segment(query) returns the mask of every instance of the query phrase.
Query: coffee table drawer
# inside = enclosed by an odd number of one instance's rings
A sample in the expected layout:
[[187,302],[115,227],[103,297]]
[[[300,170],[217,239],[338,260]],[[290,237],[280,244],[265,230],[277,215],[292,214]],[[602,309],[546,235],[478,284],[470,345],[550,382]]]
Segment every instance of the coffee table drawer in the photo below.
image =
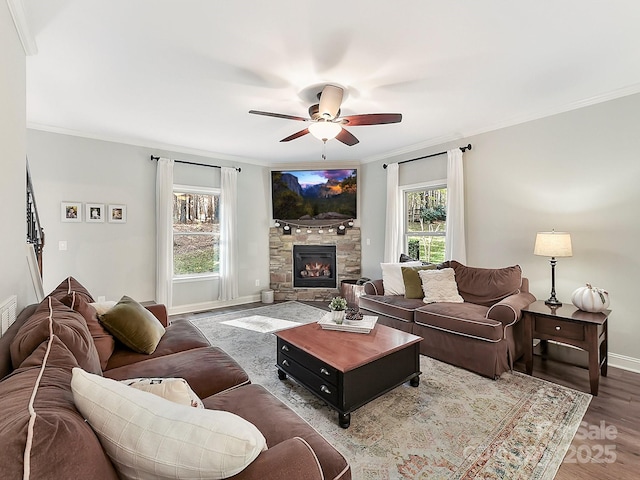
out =
[[300,364],[303,365],[311,372],[333,385],[337,385],[338,372],[335,368],[304,352],[298,348],[278,338],[278,359],[280,359],[280,352]]
[[288,374],[299,381],[307,388],[313,392],[321,398],[325,399],[329,403],[333,405],[337,405],[338,395],[338,390],[336,386],[330,383],[323,378],[313,373],[290,357],[286,356],[283,352],[279,351],[278,356],[277,363],[280,368]]
[[568,321],[543,317],[535,317],[535,332],[561,338],[577,340],[584,340],[584,330],[583,325]]

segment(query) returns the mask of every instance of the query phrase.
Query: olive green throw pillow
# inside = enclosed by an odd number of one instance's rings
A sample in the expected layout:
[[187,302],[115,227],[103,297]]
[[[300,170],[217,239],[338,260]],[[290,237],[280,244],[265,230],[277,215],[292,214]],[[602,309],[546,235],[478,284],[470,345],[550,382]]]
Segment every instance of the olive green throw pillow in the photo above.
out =
[[165,329],[160,322],[151,312],[134,300],[127,296],[123,296],[116,305],[100,316],[100,321],[107,330],[122,343],[133,350],[140,353],[150,354],[154,352],[160,340],[165,333]]
[[405,298],[416,299],[422,299],[424,296],[421,279],[418,272],[421,270],[429,270],[436,269],[437,265],[433,264],[429,265],[406,267],[401,267],[403,280],[405,287]]

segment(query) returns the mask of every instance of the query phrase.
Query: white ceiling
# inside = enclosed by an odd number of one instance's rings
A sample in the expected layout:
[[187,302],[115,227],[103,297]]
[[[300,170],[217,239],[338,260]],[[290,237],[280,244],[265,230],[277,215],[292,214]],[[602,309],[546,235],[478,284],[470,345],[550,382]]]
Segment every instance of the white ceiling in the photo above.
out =
[[279,140],[306,127],[302,122],[250,115],[247,110],[256,109],[306,117],[316,86],[330,81],[348,88],[341,114],[402,112],[402,124],[350,127],[361,143],[350,148],[334,140],[326,143],[328,161],[367,162],[640,91],[640,0],[448,0],[327,0],[314,2],[297,0],[23,0],[28,28],[36,43],[38,53],[27,58],[27,120],[30,127],[86,136],[271,165],[295,162],[319,162],[323,143],[309,135],[285,144]]

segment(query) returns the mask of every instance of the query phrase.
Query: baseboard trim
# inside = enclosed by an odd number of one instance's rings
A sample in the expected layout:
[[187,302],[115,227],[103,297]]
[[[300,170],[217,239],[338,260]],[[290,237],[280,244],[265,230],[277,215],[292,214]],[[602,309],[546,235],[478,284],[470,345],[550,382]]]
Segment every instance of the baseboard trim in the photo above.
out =
[[168,311],[169,315],[173,315],[199,312],[209,310],[231,306],[241,305],[261,301],[261,295],[259,294],[235,298],[237,299],[222,301],[212,301],[186,305],[172,306]]
[[610,351],[608,365],[612,367],[618,368],[636,373],[640,373],[640,359],[623,355],[612,353]]

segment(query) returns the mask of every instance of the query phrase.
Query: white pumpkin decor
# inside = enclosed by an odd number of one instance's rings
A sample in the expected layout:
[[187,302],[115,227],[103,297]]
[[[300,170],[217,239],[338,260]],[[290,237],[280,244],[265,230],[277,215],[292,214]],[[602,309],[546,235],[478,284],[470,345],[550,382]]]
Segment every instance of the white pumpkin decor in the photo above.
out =
[[574,305],[581,310],[589,312],[601,312],[607,309],[610,303],[608,292],[606,290],[592,286],[591,284],[587,283],[585,287],[580,287],[573,292],[571,299]]

